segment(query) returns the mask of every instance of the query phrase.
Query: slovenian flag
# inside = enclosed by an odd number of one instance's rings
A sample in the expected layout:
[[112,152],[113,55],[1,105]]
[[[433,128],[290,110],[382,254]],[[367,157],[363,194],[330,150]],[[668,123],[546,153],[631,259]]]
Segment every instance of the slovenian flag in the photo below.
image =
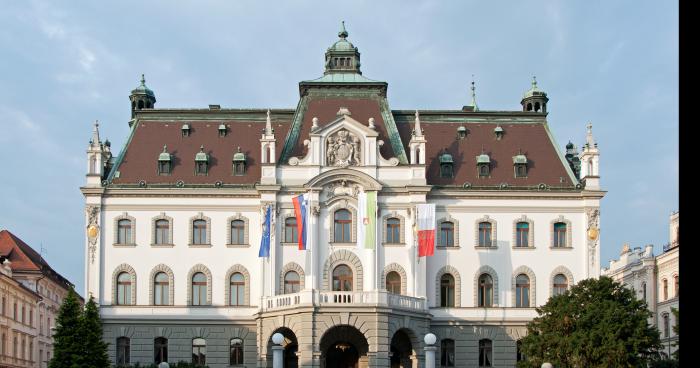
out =
[[298,234],[298,250],[306,250],[307,232],[307,223],[308,211],[309,193],[297,196],[292,199],[296,219]]
[[260,248],[259,253],[259,257],[269,257],[270,253],[271,234],[272,220],[272,205],[268,205],[263,208],[262,215],[262,235]]
[[417,218],[416,223],[417,227],[418,247],[418,257],[433,256],[434,252],[435,236],[435,204],[417,204]]
[[375,191],[365,192],[363,191],[358,194],[358,215],[359,221],[358,221],[357,244],[359,248],[375,249],[376,237],[377,198],[377,192]]

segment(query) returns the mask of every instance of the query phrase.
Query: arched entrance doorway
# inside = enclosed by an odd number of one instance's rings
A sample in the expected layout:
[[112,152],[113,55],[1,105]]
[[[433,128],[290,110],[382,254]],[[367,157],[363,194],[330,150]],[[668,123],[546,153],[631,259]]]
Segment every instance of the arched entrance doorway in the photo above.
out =
[[286,327],[282,327],[273,332],[268,340],[268,358],[268,367],[272,367],[272,348],[273,344],[271,338],[276,333],[280,333],[284,336],[284,340],[282,344],[284,348],[283,359],[284,364],[283,365],[284,368],[298,368],[298,358],[297,354],[298,350],[298,344],[296,336],[293,331]]
[[410,336],[408,332],[402,329],[396,332],[391,339],[390,350],[391,354],[390,363],[390,368],[409,368],[413,367],[411,359],[414,354]]
[[320,344],[320,349],[322,353],[321,368],[363,368],[368,367],[367,353],[369,349],[368,343],[364,335],[354,327],[345,325],[333,327],[326,332],[321,339]]

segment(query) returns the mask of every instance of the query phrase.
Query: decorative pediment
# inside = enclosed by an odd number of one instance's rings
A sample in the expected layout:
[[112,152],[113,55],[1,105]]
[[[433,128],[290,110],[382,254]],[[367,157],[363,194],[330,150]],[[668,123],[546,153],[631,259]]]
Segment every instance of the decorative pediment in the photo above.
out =
[[336,166],[340,167],[355,166],[359,166],[362,162],[361,158],[362,146],[360,139],[357,135],[345,129],[341,129],[326,138],[325,144],[326,154],[326,166]]

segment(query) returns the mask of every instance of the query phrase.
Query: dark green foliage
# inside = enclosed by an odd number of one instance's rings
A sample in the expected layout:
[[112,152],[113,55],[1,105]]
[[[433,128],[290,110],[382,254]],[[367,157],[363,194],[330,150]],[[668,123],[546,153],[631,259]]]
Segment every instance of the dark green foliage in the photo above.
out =
[[107,344],[103,341],[102,334],[102,326],[97,306],[92,295],[85,307],[81,320],[80,335],[83,342],[83,352],[81,358],[81,367],[109,367],[110,364],[107,352]]
[[[190,362],[181,361],[177,363],[169,363],[170,368],[210,368],[207,366],[197,365]],[[149,364],[142,365],[139,363],[132,365],[124,366],[120,366],[117,368],[158,368],[158,365],[153,363]]]
[[518,368],[540,367],[543,362],[550,362],[556,367],[586,368],[605,367],[644,367],[661,347],[658,330],[648,324],[648,319],[651,315],[647,308],[646,303],[635,298],[633,292],[608,277],[598,279],[585,279],[564,294],[550,298],[547,304],[537,309],[539,316],[528,324],[528,335],[522,339],[522,350],[529,359],[525,362],[518,362]]
[[674,333],[677,337],[677,339],[673,346],[677,348],[677,349],[672,355],[675,360],[679,360],[679,336],[680,338],[679,331],[679,310],[674,308],[670,308],[674,316],[675,320],[675,324],[673,327],[673,331]]
[[80,328],[81,310],[77,295],[73,289],[71,289],[60,308],[58,316],[56,320],[56,328],[53,336],[54,340],[54,351],[53,356],[49,363],[49,368],[81,368],[80,361],[83,341],[78,334]]

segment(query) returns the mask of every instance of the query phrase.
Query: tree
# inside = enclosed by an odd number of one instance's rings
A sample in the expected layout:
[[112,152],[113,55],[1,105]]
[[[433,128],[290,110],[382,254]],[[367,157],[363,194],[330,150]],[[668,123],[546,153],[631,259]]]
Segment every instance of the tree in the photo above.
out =
[[83,342],[83,349],[81,357],[81,367],[110,367],[110,364],[107,352],[107,345],[103,340],[102,333],[103,331],[98,309],[93,297],[91,296],[88,302],[85,306],[80,325],[80,335]]
[[79,331],[81,322],[81,309],[76,292],[71,287],[68,294],[60,308],[56,321],[56,326],[54,336],[54,351],[53,356],[49,363],[49,368],[77,368],[81,367],[80,363],[83,341],[79,335]]
[[543,362],[548,362],[557,367],[587,368],[592,367],[644,367],[654,354],[662,347],[657,329],[647,323],[651,315],[645,302],[637,299],[632,291],[608,277],[602,277],[598,279],[585,279],[563,294],[553,297],[543,306],[536,309],[539,315],[528,324],[528,335],[522,339],[522,350],[527,357],[527,361],[517,363],[519,368],[540,367]]

